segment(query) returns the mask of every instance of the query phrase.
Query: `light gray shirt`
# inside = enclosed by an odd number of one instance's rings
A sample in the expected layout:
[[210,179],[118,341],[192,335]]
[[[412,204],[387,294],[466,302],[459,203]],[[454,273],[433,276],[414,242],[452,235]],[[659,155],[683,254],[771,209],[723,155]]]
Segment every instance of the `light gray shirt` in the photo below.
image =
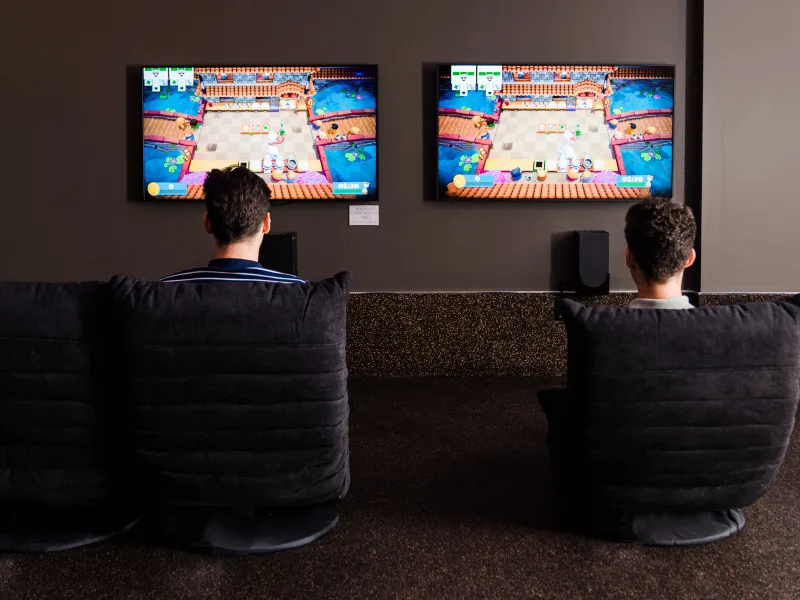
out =
[[678,297],[663,299],[647,299],[637,298],[632,301],[629,308],[636,309],[690,309],[694,308],[691,304],[687,295]]

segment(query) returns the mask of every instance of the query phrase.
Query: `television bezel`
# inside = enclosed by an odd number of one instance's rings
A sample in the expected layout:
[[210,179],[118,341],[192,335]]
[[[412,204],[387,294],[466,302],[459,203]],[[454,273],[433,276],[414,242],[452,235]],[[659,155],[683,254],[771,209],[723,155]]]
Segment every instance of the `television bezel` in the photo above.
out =
[[[533,63],[523,60],[514,62],[490,61],[475,62],[469,61],[442,62],[436,64],[436,83],[433,90],[435,96],[433,109],[436,122],[435,137],[433,141],[435,154],[434,198],[436,202],[477,202],[481,203],[494,202],[505,202],[529,204],[548,203],[581,203],[598,203],[631,204],[636,203],[640,199],[608,198],[522,198],[502,197],[488,198],[466,197],[452,197],[441,194],[439,179],[439,129],[438,125],[439,111],[439,91],[442,69],[450,69],[453,64],[466,65],[482,65],[499,64],[504,67],[509,64],[540,66],[566,64],[579,67],[589,67],[601,65],[600,61],[591,62],[557,61],[538,61]],[[677,109],[675,100],[677,96],[677,68],[676,63],[611,61],[603,61],[603,64],[610,64],[619,67],[644,68],[649,67],[672,68],[673,94],[673,126],[672,130],[673,152],[671,169],[672,197],[675,197],[676,173],[675,155],[674,151],[677,131],[676,122]]]

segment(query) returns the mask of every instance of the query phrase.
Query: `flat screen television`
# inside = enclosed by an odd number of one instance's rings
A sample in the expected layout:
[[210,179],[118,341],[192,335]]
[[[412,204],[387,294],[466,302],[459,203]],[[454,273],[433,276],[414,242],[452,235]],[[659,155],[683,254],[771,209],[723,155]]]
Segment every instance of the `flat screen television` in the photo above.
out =
[[288,201],[377,200],[377,67],[364,65],[271,66],[192,66],[146,67],[142,69],[143,165],[143,198],[152,201],[177,200],[202,200],[202,185],[209,171],[234,165],[247,167],[261,176],[271,189],[273,200]]
[[510,199],[524,201],[635,201],[652,196],[672,197],[673,177],[674,66],[630,65],[590,65],[576,66],[482,64],[439,65],[438,96],[438,199]]

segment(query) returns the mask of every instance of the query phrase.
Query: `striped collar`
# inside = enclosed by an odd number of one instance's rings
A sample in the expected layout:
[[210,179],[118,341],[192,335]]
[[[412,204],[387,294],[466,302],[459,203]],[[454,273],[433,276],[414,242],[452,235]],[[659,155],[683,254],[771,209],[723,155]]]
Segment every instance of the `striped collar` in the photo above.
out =
[[178,272],[163,278],[161,282],[187,282],[210,281],[255,281],[279,283],[307,283],[300,278],[293,275],[265,268],[259,262],[242,259],[234,258],[232,259],[213,259],[207,267],[201,267]]
[[210,261],[208,267],[212,269],[227,271],[241,271],[250,268],[255,268],[264,269],[263,265],[260,262],[237,258],[218,258]]

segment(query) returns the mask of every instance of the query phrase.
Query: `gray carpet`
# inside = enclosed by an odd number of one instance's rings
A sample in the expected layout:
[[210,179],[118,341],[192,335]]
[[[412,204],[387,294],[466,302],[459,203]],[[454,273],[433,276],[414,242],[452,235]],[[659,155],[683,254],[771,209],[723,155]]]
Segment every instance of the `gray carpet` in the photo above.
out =
[[530,379],[500,380],[419,379],[415,380],[352,380],[353,409],[351,435],[353,487],[342,507],[341,524],[330,534],[311,546],[265,557],[215,558],[150,546],[135,540],[121,540],[90,548],[44,556],[0,556],[0,599],[239,599],[472,599],[670,599],[800,599],[800,457],[794,441],[774,490],[746,512],[748,523],[742,534],[712,546],[678,549],[658,549],[609,543],[560,532],[555,524],[553,488],[545,444],[546,423],[535,399],[535,389],[553,383]]

